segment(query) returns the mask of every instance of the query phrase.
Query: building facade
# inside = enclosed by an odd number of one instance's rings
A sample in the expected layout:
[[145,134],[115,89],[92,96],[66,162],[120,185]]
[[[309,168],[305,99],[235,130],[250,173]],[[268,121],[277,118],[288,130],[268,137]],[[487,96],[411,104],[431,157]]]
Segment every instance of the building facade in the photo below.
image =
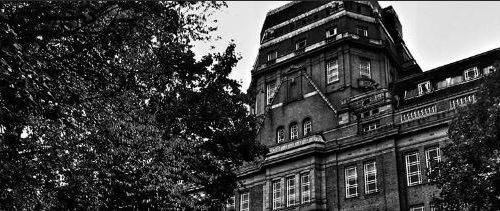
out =
[[346,1],[293,2],[268,12],[261,31],[261,45],[252,73],[252,80],[249,91],[256,99],[251,111],[260,117],[261,123],[258,129],[258,141],[268,146],[270,150],[265,159],[243,166],[238,174],[242,185],[236,192],[232,208],[243,211],[292,210],[432,210],[431,197],[439,191],[428,183],[427,174],[432,160],[441,160],[440,147],[447,138],[447,127],[458,107],[475,101],[474,93],[483,77],[496,70],[493,65],[497,61],[500,50],[496,49],[431,70],[424,72],[413,58],[403,39],[402,28],[397,15],[392,7],[383,8],[376,2]]

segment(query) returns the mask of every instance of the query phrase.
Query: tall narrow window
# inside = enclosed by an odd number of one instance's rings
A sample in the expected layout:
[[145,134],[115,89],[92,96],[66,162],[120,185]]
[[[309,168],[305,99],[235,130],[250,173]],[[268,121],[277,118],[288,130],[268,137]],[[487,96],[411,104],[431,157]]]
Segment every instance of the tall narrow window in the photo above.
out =
[[420,161],[418,152],[413,152],[415,153],[408,154],[405,156],[406,164],[407,182],[408,186],[412,186],[414,185],[421,184],[422,181],[421,176]]
[[418,206],[414,206],[410,208],[410,211],[424,211],[424,206],[420,205]]
[[282,195],[281,184],[281,180],[276,180],[272,182],[273,200],[273,209],[281,208],[282,206]]
[[272,102],[272,98],[273,100],[276,90],[276,81],[273,81],[267,84],[267,86],[266,90],[268,91],[266,91],[267,97],[267,105],[270,105]]
[[271,61],[276,59],[277,57],[277,51],[272,51],[268,53],[267,56],[267,61]]
[[344,169],[346,170],[345,171],[345,180],[346,194],[346,198],[356,197],[358,194],[358,190],[357,175],[357,171],[355,166]]
[[426,162],[427,168],[431,169],[431,163],[434,161],[438,162],[441,161],[440,148],[438,147],[433,147],[435,148],[431,148],[427,150],[426,151]]
[[359,66],[360,74],[361,77],[371,78],[371,60],[366,58],[360,58],[360,62]]
[[364,165],[364,169],[365,187],[365,193],[367,194],[375,192],[377,192],[377,177],[376,162],[369,162],[371,163],[367,163]]
[[309,171],[308,173],[302,174],[301,177],[301,201],[302,203],[306,203],[310,202],[310,178]]
[[249,197],[249,193],[247,192],[240,194],[240,210],[243,211],[249,211],[249,199],[250,201]]
[[431,92],[431,85],[429,81],[426,81],[418,84],[418,89],[419,95],[421,95],[426,94]]
[[285,142],[284,141],[285,136],[284,132],[284,128],[283,127],[279,127],[277,130],[277,143]]
[[327,62],[327,83],[331,83],[335,82],[339,80],[338,59],[333,59]]
[[287,179],[287,206],[292,206],[296,204],[296,199],[295,201],[296,193],[296,188],[295,181],[295,177],[290,177],[288,178]]
[[297,139],[298,137],[298,127],[297,123],[292,123],[290,126],[290,140]]
[[358,26],[356,30],[358,31],[356,31],[359,36],[366,36],[364,37],[368,36],[368,32],[367,28],[362,26]]
[[296,50],[302,49],[306,47],[306,39],[301,39],[297,41],[296,44]]
[[304,129],[303,130],[304,136],[309,135],[312,131],[312,121],[310,119],[306,119],[303,124]]

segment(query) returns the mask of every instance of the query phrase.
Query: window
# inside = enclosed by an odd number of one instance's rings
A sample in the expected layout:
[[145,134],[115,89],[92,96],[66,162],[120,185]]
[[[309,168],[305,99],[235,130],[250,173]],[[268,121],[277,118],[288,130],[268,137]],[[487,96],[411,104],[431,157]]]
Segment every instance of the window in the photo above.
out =
[[277,143],[285,142],[284,141],[284,129],[283,127],[279,127],[277,130]]
[[302,203],[306,203],[310,202],[310,178],[309,171],[308,173],[302,174],[301,177],[301,201]]
[[410,208],[410,211],[424,211],[424,206],[420,205],[418,206],[414,206]]
[[339,75],[338,64],[338,60],[336,59],[334,59],[327,62],[327,83],[329,84],[334,82],[339,81]]
[[298,137],[298,127],[297,123],[292,123],[290,127],[290,138],[291,140],[299,138]]
[[437,162],[441,161],[440,148],[438,147],[433,147],[435,148],[431,148],[427,150],[426,151],[426,162],[427,168],[431,169],[431,161],[437,161]]
[[346,198],[356,197],[358,195],[357,186],[358,188],[357,180],[357,176],[356,167],[354,166],[345,169],[345,178],[346,194]]
[[271,51],[271,52],[267,54],[267,61],[271,61],[276,59],[277,57],[277,51]]
[[471,80],[477,78],[479,75],[478,68],[476,67],[472,67],[474,68],[470,68],[464,71],[465,80]]
[[304,136],[309,135],[312,131],[312,121],[310,119],[306,119],[304,122],[303,126],[304,128],[303,130]]
[[281,180],[276,180],[272,182],[273,200],[273,209],[281,208],[282,206],[282,199],[281,184]]
[[247,192],[245,193],[243,193],[239,196],[241,197],[240,200],[240,210],[243,211],[249,211],[249,193]]
[[374,121],[376,122],[371,122],[363,125],[363,131],[366,132],[374,130],[380,127],[380,122],[378,121]]
[[360,64],[359,68],[360,72],[360,76],[363,77],[371,78],[371,68],[370,63],[371,63],[370,59],[364,58],[360,58]]
[[407,182],[408,186],[412,186],[414,185],[421,184],[422,180],[421,179],[420,161],[418,151],[410,154],[406,155],[405,160],[406,160],[406,164]]
[[267,84],[267,86],[266,91],[267,89],[266,95],[267,93],[267,105],[270,105],[272,102],[272,100],[275,94],[276,90],[276,83],[277,82],[273,81]]
[[287,202],[287,206],[291,206],[295,205],[296,202],[295,201],[296,194],[295,177],[289,177],[291,178],[287,178],[287,198],[288,196]]
[[367,28],[362,26],[358,26],[356,30],[356,31],[358,35],[367,37],[368,36],[368,32]]
[[226,210],[229,211],[235,211],[235,196],[232,196],[228,201],[227,205],[226,206]]
[[341,124],[345,124],[349,122],[349,113],[342,113],[341,115],[340,113],[338,117],[339,121],[339,125]]
[[377,192],[377,177],[376,162],[369,162],[371,163],[367,163],[364,165],[364,169],[365,189],[365,193],[367,194],[375,192]]
[[418,84],[418,89],[419,95],[421,95],[426,94],[431,92],[431,86],[429,81],[426,81]]
[[494,70],[496,70],[494,66],[490,66],[483,68],[483,74],[486,75],[490,74],[494,72],[496,71]]
[[326,38],[328,38],[336,35],[337,33],[337,27],[331,27],[327,29],[326,34]]
[[297,41],[296,44],[296,50],[302,49],[306,47],[306,39],[301,39]]

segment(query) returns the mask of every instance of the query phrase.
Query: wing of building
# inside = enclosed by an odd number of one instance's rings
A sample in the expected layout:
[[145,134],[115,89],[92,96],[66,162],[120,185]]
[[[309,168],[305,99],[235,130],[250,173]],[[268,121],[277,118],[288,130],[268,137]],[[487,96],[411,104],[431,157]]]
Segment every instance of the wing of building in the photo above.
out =
[[255,103],[251,109],[261,120],[257,139],[271,149],[264,160],[242,168],[239,174],[242,186],[236,192],[233,208],[240,211],[297,210],[431,210],[431,196],[438,190],[429,184],[426,174],[431,160],[441,160],[440,147],[447,138],[447,127],[458,107],[475,101],[475,93],[484,76],[495,70],[492,65],[498,58],[500,50],[496,49],[431,70],[423,72],[405,44],[398,16],[392,7],[382,8],[377,2],[341,1],[314,1],[310,2],[293,2],[268,12],[261,31],[261,45],[252,72],[252,80],[249,92],[255,93]]

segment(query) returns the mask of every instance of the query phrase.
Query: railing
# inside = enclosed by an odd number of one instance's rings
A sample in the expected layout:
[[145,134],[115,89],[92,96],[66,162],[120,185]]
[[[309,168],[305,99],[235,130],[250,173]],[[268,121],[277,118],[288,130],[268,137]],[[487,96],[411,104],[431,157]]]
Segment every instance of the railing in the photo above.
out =
[[416,109],[403,113],[402,112],[401,118],[401,122],[406,122],[414,120],[428,116],[433,114],[436,113],[437,109],[435,104],[433,105],[424,107]]
[[325,142],[321,136],[319,135],[312,135],[314,136],[305,137],[301,139],[296,140],[284,143],[280,145],[272,147],[268,151],[272,154],[284,151],[301,146],[302,146],[313,143],[323,143]]
[[470,95],[463,96],[456,98],[450,100],[450,109],[454,109],[459,106],[461,106],[472,103],[476,101],[475,95],[474,94],[470,94]]

